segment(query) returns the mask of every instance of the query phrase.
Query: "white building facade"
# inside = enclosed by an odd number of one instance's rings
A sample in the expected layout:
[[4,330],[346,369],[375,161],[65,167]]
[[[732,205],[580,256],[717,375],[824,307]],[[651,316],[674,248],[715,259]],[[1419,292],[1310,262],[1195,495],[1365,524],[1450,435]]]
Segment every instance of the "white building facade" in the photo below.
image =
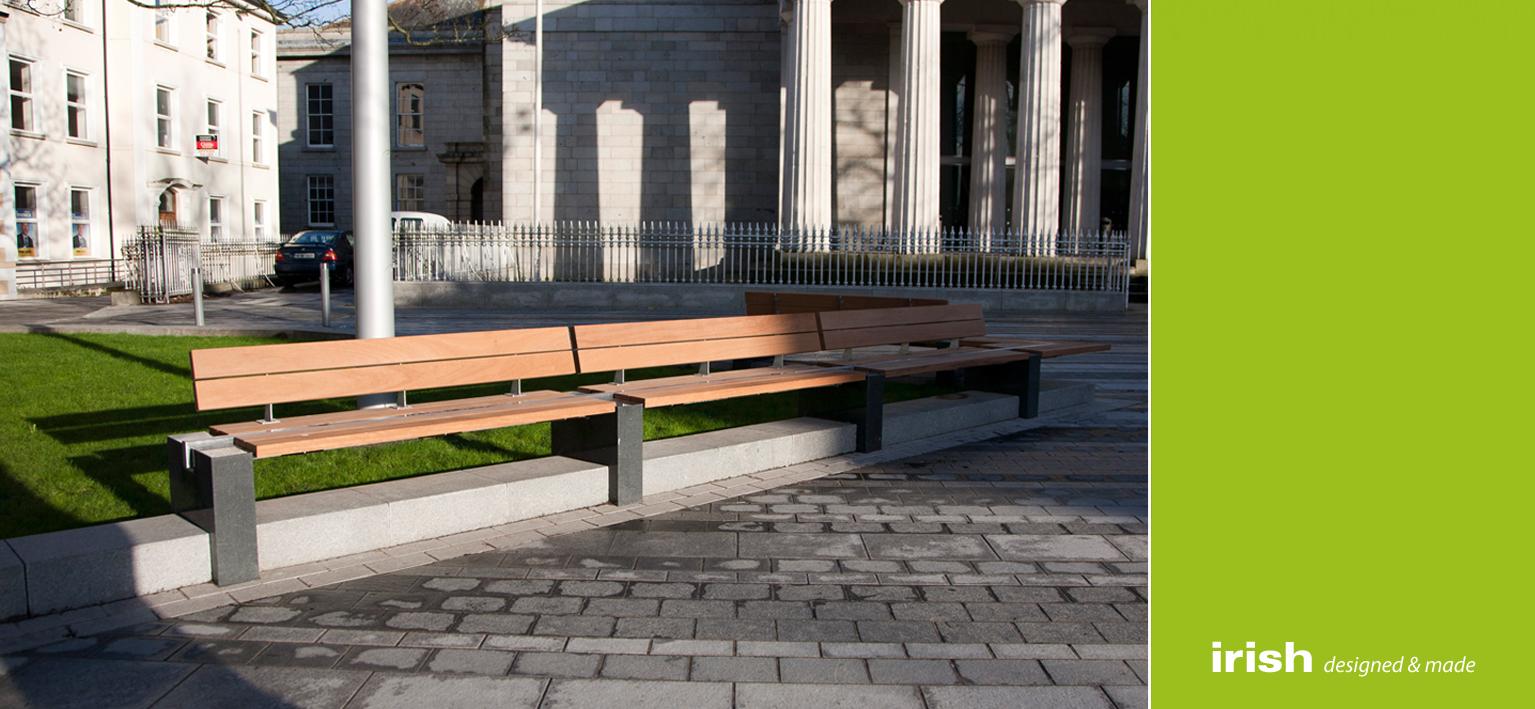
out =
[[0,190],[4,200],[4,241],[12,247],[16,265],[13,289],[122,280],[122,245],[142,226],[165,224],[198,230],[206,241],[274,240],[280,204],[277,164],[275,26],[258,15],[224,8],[149,9],[121,0],[86,0],[64,4],[56,12],[36,12],[30,4],[10,4],[2,54],[7,64],[6,167]]

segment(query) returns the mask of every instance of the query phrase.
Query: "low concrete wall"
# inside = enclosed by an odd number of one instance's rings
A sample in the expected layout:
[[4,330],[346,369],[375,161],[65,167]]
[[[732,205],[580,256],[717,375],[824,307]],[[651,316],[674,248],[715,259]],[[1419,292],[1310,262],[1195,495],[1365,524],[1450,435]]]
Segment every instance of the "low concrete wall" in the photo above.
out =
[[[607,501],[607,467],[563,457],[548,457],[261,501],[256,507],[260,569],[269,570],[345,556],[598,505]],[[167,515],[0,541],[0,620],[63,611],[211,581],[209,535],[177,515]],[[855,448],[855,425],[815,418],[799,418],[644,443],[644,492],[652,494],[848,453]],[[890,445],[1012,419],[1018,414],[1016,397],[971,391],[948,396],[896,403],[886,406],[885,444]],[[1092,400],[1092,385],[1046,383],[1042,411]]]
[[979,303],[989,312],[1026,311],[1124,311],[1127,305],[1125,293],[975,289],[872,287],[826,287],[665,284],[521,283],[512,282],[397,282],[393,285],[397,307],[504,307],[557,308],[738,310],[744,312],[744,291],[804,292],[947,299],[952,303]]

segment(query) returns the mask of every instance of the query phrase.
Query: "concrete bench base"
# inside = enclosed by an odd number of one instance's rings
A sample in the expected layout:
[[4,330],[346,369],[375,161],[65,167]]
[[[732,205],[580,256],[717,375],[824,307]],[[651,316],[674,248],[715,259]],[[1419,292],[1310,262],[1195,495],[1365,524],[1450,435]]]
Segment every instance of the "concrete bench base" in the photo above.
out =
[[[607,465],[555,456],[256,502],[255,509],[260,569],[266,571],[376,550],[608,503],[609,486]],[[0,541],[0,620],[84,607],[212,581],[209,533],[177,515],[162,516]],[[854,424],[811,418],[800,418],[644,443],[645,490],[657,493],[853,452],[857,441]],[[894,444],[1013,419],[1019,410],[1016,396],[970,391],[948,396],[886,405],[884,442]],[[1057,408],[1071,397],[1091,396],[1091,385],[1045,383],[1040,408]]]

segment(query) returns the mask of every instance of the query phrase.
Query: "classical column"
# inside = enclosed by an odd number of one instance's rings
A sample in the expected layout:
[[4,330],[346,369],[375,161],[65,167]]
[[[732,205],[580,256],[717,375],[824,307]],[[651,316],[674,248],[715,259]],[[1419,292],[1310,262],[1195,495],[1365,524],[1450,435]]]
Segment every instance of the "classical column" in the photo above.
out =
[[795,0],[790,42],[795,58],[792,74],[786,81],[786,108],[784,116],[784,207],[779,220],[786,226],[828,227],[832,225],[832,115],[830,65],[830,0]]
[[1072,50],[1071,92],[1068,103],[1064,192],[1063,232],[1074,235],[1098,231],[1100,227],[1102,92],[1102,47],[1115,32],[1113,28],[1082,27],[1073,29],[1066,39]]
[[983,249],[990,250],[991,234],[1005,232],[1006,197],[1007,119],[1007,45],[1017,32],[1011,27],[975,27],[968,36],[977,45],[976,78],[971,150],[971,164],[969,228],[980,235]]
[[895,208],[893,228],[897,230],[922,230],[925,236],[906,245],[908,251],[934,251],[938,249],[937,229],[941,226],[939,212],[940,188],[940,134],[941,28],[940,7],[943,0],[903,0],[902,47],[902,78],[899,107],[897,176],[892,195]]
[[1023,7],[1021,64],[1018,97],[1018,118],[1016,174],[1017,196],[1014,205],[1014,226],[1017,231],[1037,238],[1032,244],[1034,250],[1053,251],[1053,239],[1059,228],[1061,9],[1066,0],[1018,0]]
[[1134,141],[1131,177],[1131,189],[1128,232],[1133,251],[1132,256],[1149,260],[1150,256],[1149,235],[1149,155],[1148,151],[1149,131],[1149,0],[1128,0],[1142,11]]

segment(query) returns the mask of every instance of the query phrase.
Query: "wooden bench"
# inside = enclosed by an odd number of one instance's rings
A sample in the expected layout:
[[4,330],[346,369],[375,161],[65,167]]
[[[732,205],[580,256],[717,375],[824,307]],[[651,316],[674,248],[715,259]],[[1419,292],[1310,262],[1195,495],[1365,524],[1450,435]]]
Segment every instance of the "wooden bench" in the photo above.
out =
[[810,313],[841,310],[946,305],[949,301],[941,299],[807,293],[795,292],[760,292],[748,291],[744,293],[747,315],[756,315],[800,313]]
[[[577,370],[568,327],[546,328],[193,350],[190,360],[198,411],[265,405],[267,414],[263,420],[214,426],[211,432],[169,437],[172,509],[210,532],[216,581],[221,585],[257,578],[253,473],[253,459],[545,422],[615,418],[615,402],[578,394],[549,391],[521,392],[521,379],[575,374]],[[274,405],[303,401],[397,392],[394,406],[293,417],[275,416]],[[409,405],[405,391],[508,381],[508,394]],[[638,451],[641,440],[620,438],[611,424],[608,438],[592,444]],[[622,504],[637,501],[610,485],[610,495]]]
[[[986,329],[981,306],[974,304],[822,312],[818,314],[824,350],[844,350],[843,359],[819,363],[825,366],[852,366],[858,371],[890,377],[939,372],[964,373],[966,387],[1011,394],[1019,397],[1019,417],[1032,418],[1038,416],[1040,353],[1016,349],[962,346],[963,339],[985,337]],[[901,345],[901,352],[854,357],[854,351],[858,347]],[[948,343],[947,347],[912,349],[913,343]]]
[[[783,363],[782,356],[820,350],[820,337],[815,314],[793,314],[573,326],[572,331],[581,372],[615,371],[614,383],[579,387],[580,392],[612,396],[624,425],[640,428],[644,409],[770,393],[861,384],[865,400],[883,397],[882,379],[869,383],[867,374],[845,367],[832,369]],[[699,373],[631,382],[623,377],[627,368],[699,364]],[[774,357],[774,366],[711,372],[710,361]],[[879,450],[881,426],[878,421],[858,426],[858,450]],[[617,461],[620,476],[638,487],[644,461],[638,458]],[[585,447],[584,422],[573,422],[558,433],[577,437],[570,447]]]

